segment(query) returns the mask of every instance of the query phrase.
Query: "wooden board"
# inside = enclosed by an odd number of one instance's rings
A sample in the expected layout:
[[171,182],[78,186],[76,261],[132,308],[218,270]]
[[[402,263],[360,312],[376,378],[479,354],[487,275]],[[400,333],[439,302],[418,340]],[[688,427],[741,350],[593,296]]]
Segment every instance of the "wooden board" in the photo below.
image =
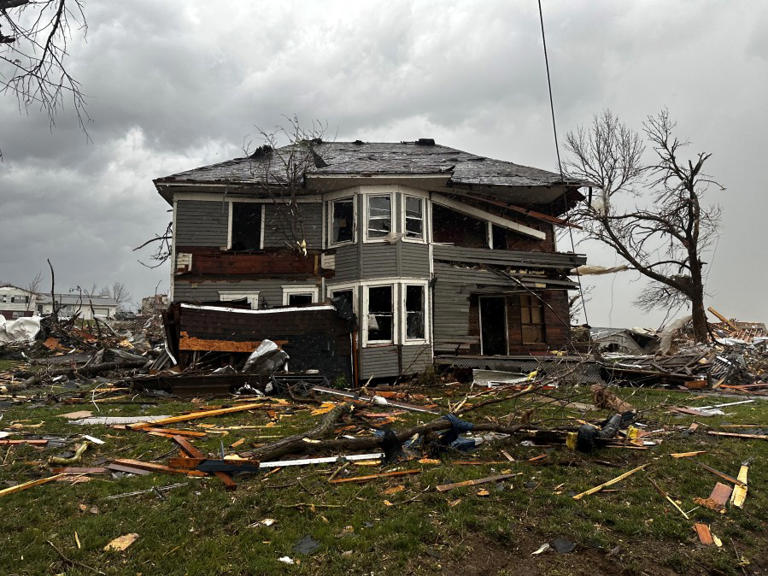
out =
[[173,468],[168,466],[154,463],[130,459],[117,459],[112,462],[119,465],[121,465],[146,470],[152,472],[157,472],[173,474],[181,474],[198,477],[205,477],[204,473],[194,470],[185,470]]

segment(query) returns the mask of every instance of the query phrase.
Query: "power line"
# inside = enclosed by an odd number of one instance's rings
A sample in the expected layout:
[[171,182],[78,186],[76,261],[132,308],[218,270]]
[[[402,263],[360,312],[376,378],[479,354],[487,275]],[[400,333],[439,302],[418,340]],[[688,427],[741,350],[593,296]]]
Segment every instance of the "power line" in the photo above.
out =
[[[564,184],[565,179],[560,155],[552,88],[550,71],[544,24],[542,5],[540,0],[538,0],[538,5],[540,20],[541,31],[546,73],[554,141],[556,153],[558,168],[561,180]],[[577,278],[580,296],[586,324],[589,324],[585,298],[580,275],[577,271]],[[575,254],[575,245],[572,228],[568,227],[572,250]],[[565,193],[563,197],[566,210],[568,209],[568,203],[567,196]]]

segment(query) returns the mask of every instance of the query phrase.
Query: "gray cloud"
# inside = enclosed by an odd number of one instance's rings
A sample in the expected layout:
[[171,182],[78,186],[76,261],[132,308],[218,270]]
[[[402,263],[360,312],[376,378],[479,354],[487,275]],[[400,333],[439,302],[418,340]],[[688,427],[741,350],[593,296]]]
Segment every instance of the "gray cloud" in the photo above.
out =
[[[550,169],[556,168],[536,2],[483,1],[218,3],[130,1],[87,5],[88,40],[72,39],[71,64],[87,95],[92,143],[84,137],[68,107],[62,111],[52,132],[47,117],[34,109],[22,114],[8,94],[0,98],[0,145],[6,157],[0,165],[1,228],[0,279],[23,284],[45,266],[45,257],[53,259],[61,287],[125,281],[136,298],[152,292],[158,280],[167,288],[168,270],[148,271],[138,264],[130,248],[165,226],[167,205],[154,193],[152,178],[239,155],[244,142],[259,143],[258,127],[270,129],[295,112],[306,123],[315,118],[328,123],[329,136],[341,139],[400,140],[427,136],[468,151]],[[709,287],[713,303],[725,312],[747,319],[768,320],[764,307],[755,308],[768,273],[753,264],[763,259],[761,214],[768,212],[768,196],[761,190],[762,140],[768,125],[763,107],[768,95],[766,24],[768,8],[713,1],[700,3],[544,2],[554,90],[561,136],[609,106],[638,128],[644,116],[667,105],[692,144],[690,151],[711,151],[710,172],[729,189],[717,196],[724,210],[723,233],[714,255]],[[642,316],[630,303],[644,282],[630,275],[588,281],[596,285],[590,316],[592,324],[654,324],[662,315]],[[588,246],[594,264],[613,264],[614,255]]]

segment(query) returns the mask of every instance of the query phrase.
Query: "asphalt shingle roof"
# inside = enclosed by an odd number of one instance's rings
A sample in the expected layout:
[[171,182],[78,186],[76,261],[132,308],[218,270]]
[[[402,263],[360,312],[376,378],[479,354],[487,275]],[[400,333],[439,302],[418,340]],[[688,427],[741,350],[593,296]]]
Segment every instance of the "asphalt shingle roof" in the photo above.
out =
[[[306,176],[319,175],[427,175],[448,174],[452,184],[506,186],[549,186],[563,182],[559,174],[510,162],[487,158],[440,145],[414,142],[386,143],[366,143],[358,142],[324,142],[311,144],[314,158],[307,162]],[[284,177],[283,160],[289,157],[292,150],[298,150],[297,155],[308,159],[309,149],[296,145],[289,145],[276,150],[269,156],[239,158],[167,176],[156,180],[157,184],[177,182],[216,183],[244,184],[249,183],[264,183],[269,169],[271,182],[280,182],[280,177]],[[578,186],[579,182],[566,177],[565,183]]]

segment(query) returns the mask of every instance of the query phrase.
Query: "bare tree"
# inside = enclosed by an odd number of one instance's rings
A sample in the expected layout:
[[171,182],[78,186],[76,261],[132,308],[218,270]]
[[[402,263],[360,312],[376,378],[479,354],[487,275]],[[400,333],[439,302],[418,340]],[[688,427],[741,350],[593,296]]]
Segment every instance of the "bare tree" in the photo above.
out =
[[[272,131],[259,128],[259,133],[265,143],[248,156],[252,159],[252,171],[261,193],[272,198],[277,214],[288,226],[280,227],[286,246],[306,256],[306,239],[301,205],[298,201],[299,194],[305,187],[305,175],[310,168],[321,168],[327,165],[314,148],[322,144],[327,126],[315,120],[310,127],[303,127],[296,115],[287,118],[287,125],[278,127]],[[287,141],[286,145],[280,145],[280,141]]]
[[42,272],[38,271],[37,273],[27,285],[26,290],[31,293],[28,298],[26,311],[29,311],[35,297],[38,294],[42,280]]
[[111,288],[111,295],[112,299],[116,301],[118,307],[122,307],[122,305],[129,301],[131,296],[127,288],[123,283],[119,282],[114,282]]
[[84,34],[87,27],[82,0],[0,0],[0,91],[14,94],[22,110],[37,105],[48,114],[50,121],[53,126],[56,113],[62,108],[66,100],[70,100],[83,130],[88,119],[85,107],[85,99],[79,83],[70,73],[67,64],[70,42],[75,28]]
[[153,251],[149,257],[151,264],[138,260],[140,264],[148,268],[153,269],[159,267],[169,260],[172,254],[173,225],[173,221],[168,223],[165,231],[161,234],[157,234],[152,238],[133,248],[134,252],[140,251],[149,246],[153,246]]
[[704,304],[704,269],[706,265],[702,258],[716,237],[720,213],[719,207],[702,203],[702,196],[711,185],[720,190],[725,189],[702,171],[711,154],[699,152],[694,160],[682,158],[681,150],[686,144],[673,135],[675,125],[666,109],[645,119],[642,130],[652,151],[652,161],[644,163],[645,148],[641,135],[627,127],[610,110],[594,117],[591,127],[568,133],[565,144],[572,157],[565,164],[571,175],[592,183],[599,189],[595,198],[590,190],[590,201],[575,210],[574,217],[583,228],[587,237],[601,242],[612,248],[634,269],[652,281],[637,301],[646,310],[658,307],[671,309],[690,304],[694,334],[697,341],[704,341],[709,337]]

